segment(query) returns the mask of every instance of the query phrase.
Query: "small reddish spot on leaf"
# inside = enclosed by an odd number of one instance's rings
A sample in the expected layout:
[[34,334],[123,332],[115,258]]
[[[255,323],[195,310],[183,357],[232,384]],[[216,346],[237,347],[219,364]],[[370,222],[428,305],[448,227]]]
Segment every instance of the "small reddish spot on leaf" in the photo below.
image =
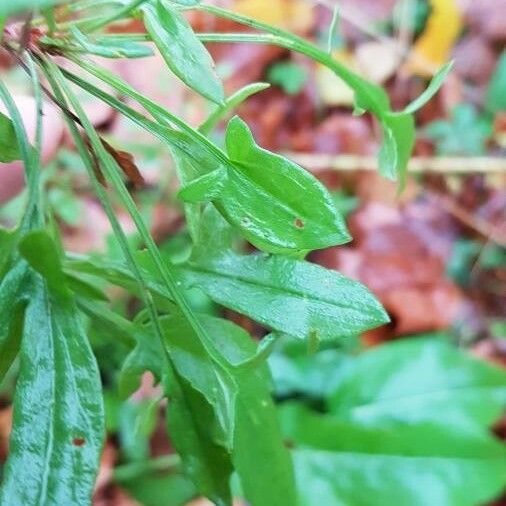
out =
[[294,222],[295,227],[300,229],[304,228],[304,223],[302,219],[298,218],[296,218]]
[[80,437],[74,437],[72,441],[73,445],[77,447],[82,447],[85,443],[86,442],[84,438]]

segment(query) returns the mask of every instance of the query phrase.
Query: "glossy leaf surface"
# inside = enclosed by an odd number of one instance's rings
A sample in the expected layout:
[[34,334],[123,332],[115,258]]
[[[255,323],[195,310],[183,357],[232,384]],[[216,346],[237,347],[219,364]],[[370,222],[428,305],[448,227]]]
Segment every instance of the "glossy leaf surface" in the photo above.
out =
[[0,162],[4,163],[21,159],[21,154],[18,145],[14,127],[11,120],[6,116],[0,112]]
[[441,341],[421,339],[407,339],[399,342],[382,346],[363,354],[350,364],[347,374],[341,380],[329,400],[331,410],[338,417],[355,423],[370,426],[400,423],[411,424],[434,421],[444,423],[449,427],[460,425],[476,424],[486,428],[496,421],[506,406],[506,374],[503,370],[481,361],[472,358]]
[[296,164],[281,156],[260,148],[255,142],[247,125],[240,118],[236,117],[229,122],[226,139],[228,154],[236,170],[230,171],[228,183],[217,205],[229,222],[238,227],[248,240],[262,249],[272,252],[280,252],[290,250],[313,250],[347,242],[350,238],[343,220],[335,207],[327,190],[312,176]]
[[203,96],[217,103],[221,103],[225,97],[222,85],[214,70],[214,64],[208,52],[195,35],[187,21],[175,8],[158,0],[154,5],[147,4],[143,6],[144,20],[148,31],[170,69],[185,83]]
[[404,506],[424,506],[430,504],[441,506],[478,506],[497,496],[505,484],[506,470],[506,455],[503,445],[487,433],[480,431],[459,431],[443,426],[425,424],[414,426],[397,427],[390,429],[360,427],[348,422],[342,422],[327,415],[313,414],[298,405],[284,406],[281,415],[285,434],[295,447],[294,458],[301,505],[327,504],[335,506],[383,506],[387,504],[396,504]]
[[97,366],[72,298],[62,296],[61,292],[54,293],[39,275],[33,274],[33,281],[26,310],[20,357],[20,369],[14,405],[14,427],[11,434],[9,458],[7,464],[0,504],[29,506],[34,505],[89,504],[92,493],[104,436],[104,428],[101,387]]
[[320,340],[351,336],[387,322],[388,317],[381,305],[364,286],[336,272],[311,263],[286,257],[261,254],[239,255],[231,250],[232,229],[211,207],[204,212],[200,243],[195,249],[189,261],[177,267],[181,278],[188,286],[197,286],[217,303],[246,315],[272,329],[302,338],[316,334]]
[[219,506],[231,504],[231,494],[229,484],[232,469],[231,456],[224,446],[216,442],[217,422],[215,413],[205,397],[197,391],[181,376],[177,375],[167,388],[170,397],[170,401],[167,409],[167,424],[169,433],[175,447],[181,457],[185,473],[192,481],[200,493],[210,499]]
[[[253,372],[249,369],[235,371],[234,378],[238,388],[235,406],[235,425],[232,452],[232,460],[239,477],[248,502],[254,506],[279,506],[296,503],[291,463],[288,453],[282,443],[273,402],[269,392],[267,371],[264,366]],[[255,355],[255,346],[246,332],[231,322],[211,317],[202,316],[201,320],[228,361],[235,364],[241,363]],[[170,333],[169,340],[174,358],[179,354],[187,355],[185,359],[187,370],[194,371],[193,375],[209,376],[211,372],[202,369],[209,369],[209,363],[200,359],[194,360],[195,354],[188,354],[188,341],[193,341],[190,328],[184,328],[185,322],[181,320],[169,319],[164,322],[165,331]],[[194,367],[189,367],[190,361],[194,361]],[[213,388],[210,383],[207,388]]]
[[211,172],[209,172],[193,180],[183,187],[178,193],[178,197],[185,202],[190,203],[209,202],[219,197],[227,183],[228,177],[226,168],[221,167]]
[[4,308],[0,311],[0,380],[2,380],[18,353],[21,340],[24,317],[24,310],[26,303],[23,296],[23,292],[30,278],[26,262],[21,260],[15,263],[7,273],[0,281],[0,308]]
[[178,375],[185,379],[191,386],[195,390],[201,394],[213,408],[220,428],[220,433],[215,435],[225,447],[231,447],[233,438],[235,419],[235,403],[237,392],[237,386],[234,379],[229,372],[224,370],[213,361],[187,321],[180,317],[163,319],[163,328],[165,337],[167,341],[167,349]]

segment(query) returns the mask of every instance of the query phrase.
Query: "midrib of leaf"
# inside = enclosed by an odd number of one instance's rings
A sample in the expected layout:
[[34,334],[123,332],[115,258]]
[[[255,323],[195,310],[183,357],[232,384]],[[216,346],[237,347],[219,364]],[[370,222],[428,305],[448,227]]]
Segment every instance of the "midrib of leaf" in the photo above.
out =
[[[281,294],[289,294],[304,299],[308,300],[308,294],[301,291],[294,290],[293,288],[281,288],[273,284],[265,283],[257,283],[254,279],[239,275],[231,275],[224,269],[224,270],[208,268],[194,262],[189,262],[188,264],[192,270],[206,274],[218,275],[227,279],[240,281],[246,284],[259,287],[262,289],[268,289]],[[332,306],[339,307],[362,314],[362,311],[337,301],[333,301],[320,297],[316,295],[310,294],[311,299]],[[184,263],[180,268],[183,270],[185,269]]]
[[[51,347],[51,353],[54,366],[52,369],[52,381],[51,390],[52,404],[49,408],[51,411],[51,416],[49,421],[48,440],[46,445],[45,458],[45,462],[42,480],[42,484],[39,496],[38,503],[42,506],[46,504],[47,496],[47,489],[51,467],[50,465],[51,457],[53,453],[54,443],[54,431],[56,410],[57,406],[55,385],[56,381],[56,361],[54,345],[54,339],[50,336]],[[54,337],[54,327],[53,316],[50,307],[49,295],[46,281],[42,279],[42,283],[44,294],[44,303],[46,310],[46,314],[50,315],[49,322],[49,327],[50,331],[49,335]]]

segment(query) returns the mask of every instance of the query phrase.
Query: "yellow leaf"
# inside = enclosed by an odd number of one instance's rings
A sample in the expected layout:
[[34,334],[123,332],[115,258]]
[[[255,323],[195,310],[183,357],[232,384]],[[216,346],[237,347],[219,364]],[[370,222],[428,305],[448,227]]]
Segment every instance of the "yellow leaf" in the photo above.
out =
[[449,60],[451,52],[458,38],[463,26],[462,17],[457,4],[457,0],[430,0],[432,10],[427,22],[425,29],[414,45],[408,64],[408,69],[413,73],[425,77],[430,76]]
[[300,32],[307,32],[312,28],[314,20],[314,14],[312,5],[308,2],[303,0],[237,0],[234,9],[238,13],[272,25]]

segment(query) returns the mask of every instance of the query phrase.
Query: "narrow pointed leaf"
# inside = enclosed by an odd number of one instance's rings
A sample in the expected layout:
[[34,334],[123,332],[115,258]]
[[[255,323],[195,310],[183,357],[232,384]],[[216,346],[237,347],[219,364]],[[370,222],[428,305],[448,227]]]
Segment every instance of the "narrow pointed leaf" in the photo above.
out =
[[184,471],[194,484],[199,493],[207,497],[219,506],[227,506],[231,504],[231,493],[229,484],[232,471],[231,457],[225,447],[216,442],[217,420],[213,409],[202,394],[198,391],[191,387],[190,383],[178,375],[170,384],[167,389],[170,399],[167,410],[167,424],[170,438],[181,457]]
[[107,58],[139,58],[151,56],[154,54],[152,49],[148,46],[125,40],[110,38],[99,38],[94,41],[90,40],[75,27],[71,27],[71,32],[76,42],[82,49],[88,53]]
[[148,31],[168,66],[183,82],[206,98],[220,104],[224,99],[224,93],[222,85],[214,70],[214,64],[208,52],[196,36],[185,18],[174,8],[158,0],[154,5],[147,4],[142,7],[144,14],[144,20]]
[[0,504],[7,506],[58,506],[62,504],[89,504],[99,463],[104,434],[101,386],[96,363],[72,300],[50,292],[46,284],[38,275],[34,274],[32,290],[26,312],[20,357],[20,369],[15,398],[13,430],[11,434],[9,458],[7,463]]
[[[283,506],[296,503],[292,465],[288,453],[283,444],[273,403],[269,391],[267,370],[265,364],[254,372],[250,369],[244,370],[235,370],[234,378],[238,387],[235,407],[235,426],[232,450],[232,460],[239,477],[248,503],[254,506]],[[246,332],[229,321],[202,315],[201,320],[223,354],[231,363],[239,364],[255,356],[256,347]],[[184,331],[184,322],[179,323],[174,319],[167,319],[166,330],[172,334],[169,341],[179,354],[188,350],[189,330]],[[194,365],[200,369],[192,374],[209,375],[211,371],[202,371],[209,368],[210,364],[199,360]],[[210,383],[207,388],[213,388]]]
[[414,113],[422,107],[438,92],[447,76],[453,67],[453,61],[452,61],[442,67],[434,76],[425,91],[413,101],[405,108],[403,112],[410,114]]
[[177,373],[187,381],[193,389],[201,393],[213,408],[221,433],[214,436],[224,445],[230,448],[232,444],[235,420],[235,401],[237,393],[237,386],[232,376],[227,372],[222,370],[211,358],[187,321],[180,317],[163,319],[164,334],[167,341],[167,350],[173,362]]

